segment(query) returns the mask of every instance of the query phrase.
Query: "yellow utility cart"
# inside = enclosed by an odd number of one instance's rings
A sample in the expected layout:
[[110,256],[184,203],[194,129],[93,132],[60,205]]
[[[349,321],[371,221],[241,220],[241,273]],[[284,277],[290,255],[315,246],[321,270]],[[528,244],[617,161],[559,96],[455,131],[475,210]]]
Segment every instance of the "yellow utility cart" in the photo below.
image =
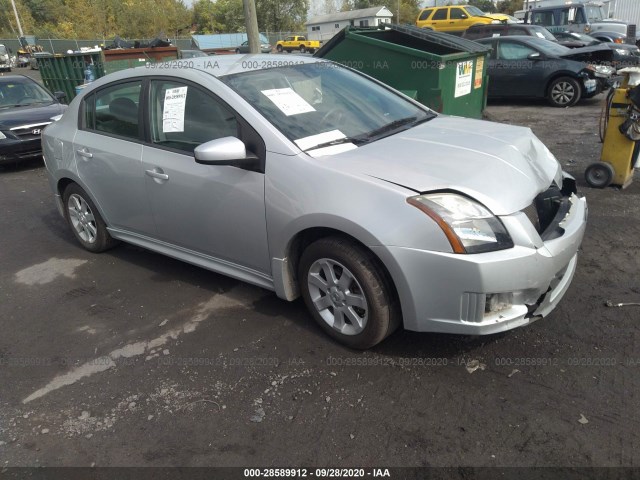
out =
[[[607,98],[603,145],[601,156],[601,161],[589,165],[585,171],[585,181],[594,188],[604,188],[610,185],[615,185],[625,189],[632,181],[635,166],[639,166],[638,161],[640,148],[640,126],[640,106],[634,104],[630,95],[633,90],[632,84],[635,84],[635,75],[640,75],[640,69],[626,69],[619,72],[624,74],[624,79],[620,87],[612,91]],[[629,129],[624,127],[631,125],[630,121],[636,125],[630,130],[638,132],[636,139],[629,138]]]

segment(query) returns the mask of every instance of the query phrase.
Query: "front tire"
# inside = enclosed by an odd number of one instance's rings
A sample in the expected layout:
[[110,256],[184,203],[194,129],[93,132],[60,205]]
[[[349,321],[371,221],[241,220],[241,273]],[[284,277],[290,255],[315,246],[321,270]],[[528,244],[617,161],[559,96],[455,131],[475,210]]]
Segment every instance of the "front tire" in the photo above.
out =
[[107,230],[106,226],[93,202],[82,188],[76,184],[70,184],[65,190],[63,194],[64,208],[65,217],[75,236],[82,246],[87,250],[95,253],[99,253],[108,250],[118,243],[110,236]]
[[326,333],[344,345],[358,349],[367,349],[379,343],[396,329],[401,321],[400,309],[394,289],[387,275],[374,255],[354,242],[341,237],[325,237],[314,242],[305,249],[300,260],[298,275],[303,298],[308,309],[316,321]]
[[305,53],[306,51],[306,47],[304,45],[300,45],[299,50],[300,53]]
[[569,107],[575,105],[580,99],[582,94],[582,90],[577,80],[569,77],[559,77],[551,82],[548,89],[547,97],[550,104],[555,107]]

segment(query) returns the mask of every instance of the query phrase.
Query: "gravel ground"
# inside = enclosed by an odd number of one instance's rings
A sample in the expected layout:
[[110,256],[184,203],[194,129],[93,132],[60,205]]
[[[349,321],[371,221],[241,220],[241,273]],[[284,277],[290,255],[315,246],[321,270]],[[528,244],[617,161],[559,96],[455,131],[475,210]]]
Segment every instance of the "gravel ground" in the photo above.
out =
[[368,352],[353,352],[332,342],[314,325],[301,302],[285,303],[271,293],[129,245],[96,256],[81,249],[56,211],[41,161],[0,169],[0,243],[0,466],[368,466],[560,466],[565,467],[640,466],[638,407],[640,380],[639,307],[606,308],[605,300],[639,302],[640,184],[637,180],[626,190],[588,188],[581,177],[586,166],[599,158],[598,122],[601,96],[569,109],[553,109],[541,103],[490,104],[486,114],[494,121],[529,126],[544,141],[566,169],[577,177],[581,193],[589,199],[590,217],[576,276],[564,300],[552,315],[528,327],[484,338],[399,332]]

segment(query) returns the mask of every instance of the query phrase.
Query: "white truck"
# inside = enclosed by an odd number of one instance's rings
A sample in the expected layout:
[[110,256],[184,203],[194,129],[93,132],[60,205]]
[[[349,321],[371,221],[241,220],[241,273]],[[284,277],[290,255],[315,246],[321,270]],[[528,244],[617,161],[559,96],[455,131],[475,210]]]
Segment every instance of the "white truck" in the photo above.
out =
[[[571,0],[567,1],[557,0],[530,0],[528,4],[529,8],[528,13],[527,23],[543,26],[552,32],[566,30],[589,34],[600,37],[607,33],[612,33],[627,36],[629,24],[627,21],[619,20],[610,17],[608,8],[611,4],[590,0]],[[518,19],[527,17],[525,9],[517,12]],[[640,6],[639,0],[632,0],[636,6]],[[626,0],[615,0],[620,3]],[[636,43],[636,38],[631,43]],[[615,11],[610,13],[613,15]]]

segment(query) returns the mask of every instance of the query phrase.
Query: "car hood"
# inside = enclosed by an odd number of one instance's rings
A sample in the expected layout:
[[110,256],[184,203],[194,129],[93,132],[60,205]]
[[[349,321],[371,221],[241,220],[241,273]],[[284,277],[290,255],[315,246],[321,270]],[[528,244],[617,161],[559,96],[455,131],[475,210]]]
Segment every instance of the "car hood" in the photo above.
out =
[[595,62],[611,62],[614,58],[614,53],[607,45],[594,45],[592,46],[587,46],[579,48],[575,48],[568,52],[558,56],[562,58],[590,63]]
[[507,215],[523,209],[530,205],[537,194],[547,189],[560,173],[560,167],[556,159],[542,142],[527,128],[448,116],[440,116],[423,124],[369,144],[332,156],[318,157],[318,160],[343,172],[374,177],[420,193],[439,190],[453,190],[464,193],[482,203],[497,215]]
[[51,117],[59,115],[68,107],[58,103],[47,105],[27,106],[5,109],[0,109],[0,129],[7,129],[27,124],[33,124],[51,122]]

